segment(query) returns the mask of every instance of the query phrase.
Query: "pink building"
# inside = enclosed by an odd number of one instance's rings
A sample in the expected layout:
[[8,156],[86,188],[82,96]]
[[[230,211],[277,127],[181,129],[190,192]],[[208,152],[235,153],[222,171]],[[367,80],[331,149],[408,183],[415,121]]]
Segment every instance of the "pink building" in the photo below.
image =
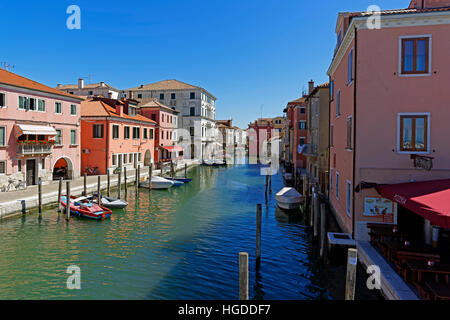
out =
[[[450,75],[448,60],[450,49],[450,1],[412,1],[409,9],[381,11],[381,29],[369,29],[367,13],[339,13],[336,27],[337,47],[328,73],[331,83],[330,124],[330,203],[342,228],[360,240],[368,240],[367,222],[397,223],[399,229],[415,236],[415,240],[430,243],[433,232],[446,233],[449,213],[438,211],[443,207],[438,201],[430,205],[429,214],[425,215],[413,205],[419,195],[407,192],[422,186],[413,182],[450,179],[450,149],[448,144],[450,111],[448,107],[450,91],[445,89]],[[424,186],[420,191],[421,196],[439,198],[448,191],[443,183],[436,182],[436,187],[444,190],[431,191]],[[408,183],[403,187],[404,193],[386,192],[399,183]]]
[[10,179],[16,184],[19,180],[26,181],[27,185],[37,184],[39,177],[45,182],[61,176],[65,179],[72,179],[80,176],[80,98],[1,69],[0,70],[0,188],[7,187]]

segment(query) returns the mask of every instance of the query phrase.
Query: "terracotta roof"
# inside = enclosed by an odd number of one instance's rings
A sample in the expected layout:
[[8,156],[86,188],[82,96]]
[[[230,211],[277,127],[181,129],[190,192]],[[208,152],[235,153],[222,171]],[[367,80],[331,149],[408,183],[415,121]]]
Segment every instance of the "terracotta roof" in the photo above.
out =
[[329,88],[331,83],[327,82],[316,86],[312,92],[308,95],[306,99],[310,99],[308,98],[315,94],[318,90],[324,88]]
[[304,97],[302,97],[298,99],[288,102],[288,106],[291,105],[299,105],[305,103],[306,99],[305,95]]
[[[81,117],[120,117],[117,113],[115,108],[112,107],[102,101],[97,101],[90,100],[81,102]],[[121,117],[125,119],[130,120],[145,122],[153,124],[157,123],[141,115],[131,116],[124,114]]]
[[199,89],[203,90],[213,97],[212,98],[216,99],[217,98],[203,88],[201,87],[188,84],[175,79],[170,79],[172,80],[165,80],[145,85],[142,85],[138,87],[127,89],[126,91],[153,91],[176,90],[180,90]]
[[[102,88],[101,83],[97,83],[93,84],[84,84],[83,88],[80,89],[91,89]],[[69,85],[64,85],[59,87],[60,90],[67,90],[71,89],[75,90],[79,89],[77,85],[71,84],[67,84]],[[112,89],[119,92],[122,91],[118,89],[105,83],[104,82],[104,87],[107,88]]]
[[180,112],[165,105],[154,99],[144,99],[142,100],[138,100],[139,102],[138,106],[140,107],[138,108],[147,108],[160,109],[164,109],[172,112],[179,113],[181,113]]
[[29,79],[3,69],[0,69],[0,83],[14,86],[33,90],[64,96],[76,99],[81,100],[81,98],[56,89],[50,87]]

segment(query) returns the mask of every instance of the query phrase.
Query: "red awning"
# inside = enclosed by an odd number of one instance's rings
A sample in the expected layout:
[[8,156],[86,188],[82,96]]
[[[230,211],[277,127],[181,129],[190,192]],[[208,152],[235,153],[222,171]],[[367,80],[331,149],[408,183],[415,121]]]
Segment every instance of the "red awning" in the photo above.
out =
[[183,148],[179,146],[164,146],[161,148],[163,148],[170,152],[179,152],[183,151]]
[[388,185],[379,185],[377,188],[378,192],[385,198],[389,199],[414,212],[431,222],[431,224],[445,228],[450,229],[450,179],[445,180],[440,180],[421,182],[417,182]]

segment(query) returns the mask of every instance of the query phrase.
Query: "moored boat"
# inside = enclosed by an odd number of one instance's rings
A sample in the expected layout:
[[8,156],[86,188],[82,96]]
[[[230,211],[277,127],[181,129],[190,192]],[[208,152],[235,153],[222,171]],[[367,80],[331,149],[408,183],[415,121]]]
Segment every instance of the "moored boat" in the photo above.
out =
[[[128,202],[125,201],[121,199],[110,197],[105,196],[101,196],[101,202],[102,206],[103,206],[110,209],[123,209],[128,206]],[[88,197],[92,202],[97,203],[97,194],[93,194],[93,195]]]
[[285,187],[280,191],[275,196],[278,206],[283,209],[287,210],[291,210],[298,209],[303,200],[303,198],[301,194],[297,192],[294,188],[289,187]]
[[[71,195],[69,202],[70,210],[71,214],[78,216],[92,219],[97,220],[104,220],[111,217],[112,211],[109,209],[89,201],[87,197],[81,197],[77,198]],[[61,204],[65,209],[67,206],[67,198],[64,194],[61,198]]]
[[[168,189],[174,186],[174,182],[161,177],[153,176],[151,179],[151,188],[154,189]],[[148,178],[147,180],[140,182],[140,186],[144,188],[150,188],[150,182]]]
[[180,181],[184,183],[188,183],[192,181],[192,179],[184,178],[164,178],[171,181]]

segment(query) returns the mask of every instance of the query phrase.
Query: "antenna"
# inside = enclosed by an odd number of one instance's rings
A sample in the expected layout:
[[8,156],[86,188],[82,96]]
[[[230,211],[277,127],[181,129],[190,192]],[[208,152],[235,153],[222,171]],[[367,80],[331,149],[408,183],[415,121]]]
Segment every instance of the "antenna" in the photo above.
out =
[[262,118],[263,112],[263,106],[265,105],[261,104],[260,109],[260,118]]
[[91,84],[92,82],[93,75],[92,74],[88,74],[88,76],[86,77],[81,77],[81,79],[83,79],[87,80],[87,83]]
[[0,67],[8,71],[10,71],[14,69],[15,67],[16,66],[9,64],[11,63],[5,62],[0,62]]

